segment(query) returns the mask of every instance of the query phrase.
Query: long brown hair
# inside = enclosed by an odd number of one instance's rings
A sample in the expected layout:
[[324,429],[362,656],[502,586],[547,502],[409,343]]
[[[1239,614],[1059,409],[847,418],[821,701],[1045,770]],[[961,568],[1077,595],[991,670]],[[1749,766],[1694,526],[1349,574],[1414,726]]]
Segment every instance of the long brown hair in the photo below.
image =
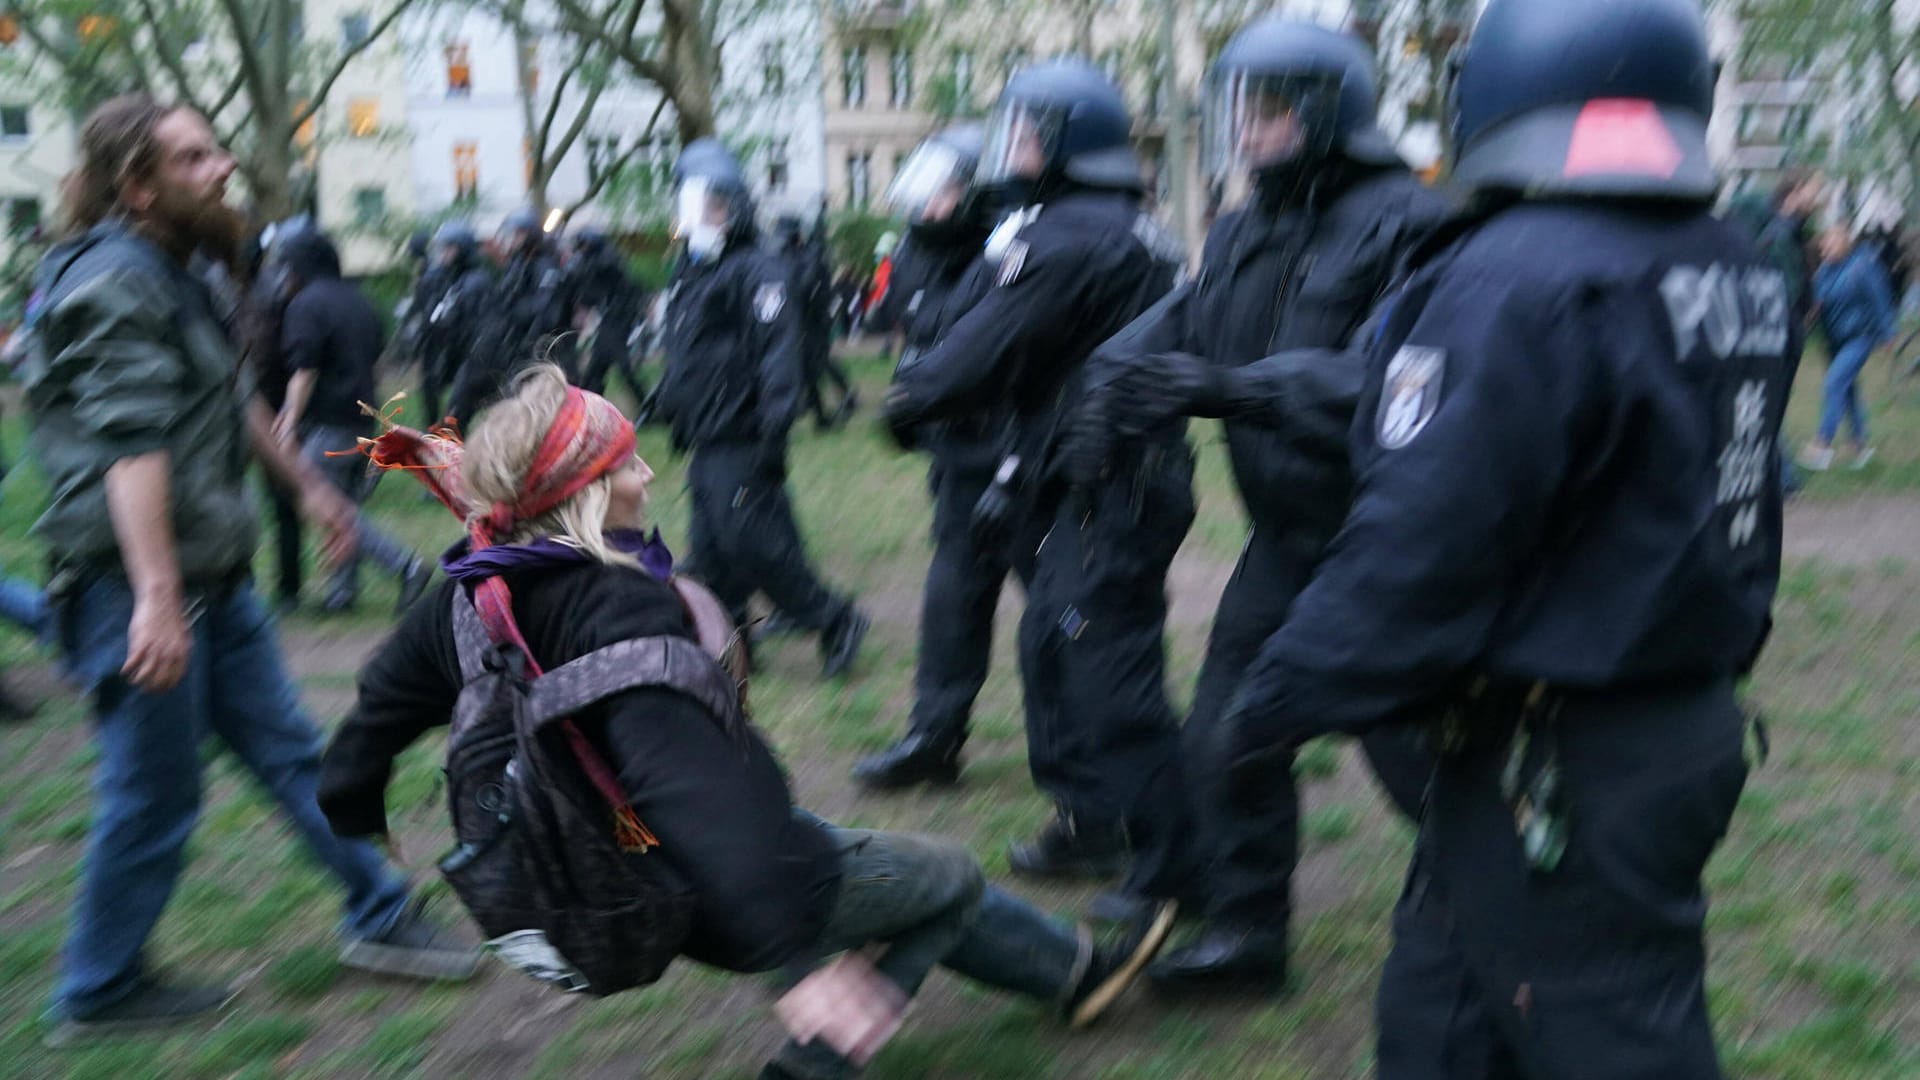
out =
[[79,164],[67,175],[62,184],[62,218],[69,234],[86,231],[118,211],[121,187],[129,180],[149,178],[158,165],[159,151],[156,128],[176,107],[160,103],[146,93],[131,93],[112,98],[92,110],[79,135]]

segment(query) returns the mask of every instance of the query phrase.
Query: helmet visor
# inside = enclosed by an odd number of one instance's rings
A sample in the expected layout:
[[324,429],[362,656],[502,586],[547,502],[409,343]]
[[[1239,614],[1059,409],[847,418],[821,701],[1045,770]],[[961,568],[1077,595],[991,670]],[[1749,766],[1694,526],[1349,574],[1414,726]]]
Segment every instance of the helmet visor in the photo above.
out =
[[1059,110],[1039,108],[1028,102],[1004,102],[996,111],[989,125],[988,136],[979,168],[978,182],[990,186],[1018,180],[1038,180],[1043,176],[1058,144],[1065,120]]
[[1329,150],[1338,125],[1343,75],[1331,73],[1261,74],[1238,69],[1218,73],[1209,84],[1204,119],[1206,169],[1216,181],[1225,181]]
[[902,165],[887,193],[885,202],[889,210],[913,223],[948,220],[962,201],[971,177],[967,175],[961,155],[949,146],[930,141],[921,143]]
[[676,238],[686,236],[695,226],[728,224],[728,200],[706,177],[692,176],[684,179],[677,185],[674,194],[673,234]]

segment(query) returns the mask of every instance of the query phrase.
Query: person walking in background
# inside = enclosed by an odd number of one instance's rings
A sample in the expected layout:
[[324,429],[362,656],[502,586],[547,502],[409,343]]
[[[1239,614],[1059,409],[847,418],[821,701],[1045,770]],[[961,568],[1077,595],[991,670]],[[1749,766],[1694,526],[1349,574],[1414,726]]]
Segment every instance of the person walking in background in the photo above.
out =
[[[289,376],[284,402],[276,420],[276,436],[298,446],[309,463],[358,506],[371,492],[369,477],[354,451],[360,438],[373,433],[372,420],[362,406],[376,399],[374,366],[382,350],[382,331],[376,311],[357,287],[342,280],[338,252],[329,238],[310,228],[283,239],[277,257],[287,272],[290,297],[280,327],[280,347]],[[406,548],[363,520],[358,531],[358,551],[337,566],[322,610],[331,613],[350,612],[357,602],[361,553],[399,578],[399,608],[403,610],[426,587],[432,568]]]
[[1835,462],[1833,443],[1844,421],[1852,428],[1850,466],[1862,469],[1872,458],[1866,412],[1858,388],[1859,376],[1875,350],[1891,341],[1897,332],[1897,313],[1887,275],[1875,251],[1856,246],[1844,226],[1830,227],[1820,238],[1822,264],[1815,274],[1812,288],[1818,322],[1833,354],[1823,386],[1823,400],[1817,436],[1801,455],[1801,464],[1812,471],[1827,471]]

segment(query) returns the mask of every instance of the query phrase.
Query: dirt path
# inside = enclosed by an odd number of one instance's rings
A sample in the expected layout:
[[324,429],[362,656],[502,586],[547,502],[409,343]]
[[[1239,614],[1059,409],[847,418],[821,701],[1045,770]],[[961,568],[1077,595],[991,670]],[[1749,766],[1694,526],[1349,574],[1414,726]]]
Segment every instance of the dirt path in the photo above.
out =
[[1838,565],[1868,567],[1886,560],[1920,560],[1920,495],[1904,494],[1861,496],[1845,500],[1820,502],[1796,501],[1788,506],[1785,527],[1785,553],[1788,558],[1811,558]]

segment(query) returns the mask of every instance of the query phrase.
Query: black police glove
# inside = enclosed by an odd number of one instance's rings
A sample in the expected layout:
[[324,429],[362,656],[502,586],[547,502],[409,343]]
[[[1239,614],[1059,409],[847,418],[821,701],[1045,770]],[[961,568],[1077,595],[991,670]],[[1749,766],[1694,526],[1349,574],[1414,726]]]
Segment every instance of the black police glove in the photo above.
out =
[[902,451],[913,451],[920,448],[923,434],[921,421],[906,395],[898,386],[890,388],[881,410],[881,421],[892,443]]
[[1224,408],[1228,394],[1227,372],[1199,357],[1181,352],[1132,357],[1114,376],[1108,390],[1109,406],[1115,433],[1122,438],[1134,438],[1153,431],[1177,416],[1216,416]]
[[1024,479],[1020,458],[1010,454],[1002,463],[994,479],[977,502],[971,518],[970,529],[974,542],[984,550],[1000,551],[1009,543]]
[[1115,445],[1111,412],[1110,392],[1104,388],[1091,390],[1065,423],[1058,456],[1069,486],[1080,493],[1094,490],[1107,473]]

